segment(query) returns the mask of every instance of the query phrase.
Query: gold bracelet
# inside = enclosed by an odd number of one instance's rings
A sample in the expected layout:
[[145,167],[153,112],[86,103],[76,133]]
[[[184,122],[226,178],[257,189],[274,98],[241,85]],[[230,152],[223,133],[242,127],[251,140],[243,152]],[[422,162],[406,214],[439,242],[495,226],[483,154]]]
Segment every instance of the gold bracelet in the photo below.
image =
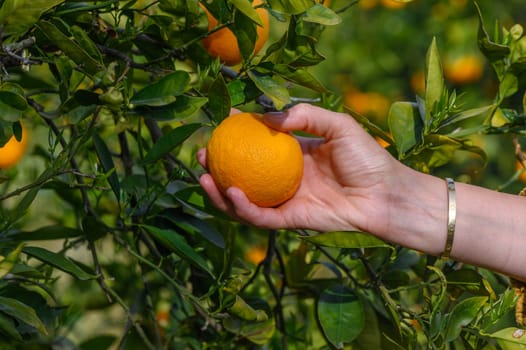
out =
[[455,184],[454,180],[450,178],[445,178],[448,192],[448,209],[447,232],[447,237],[444,251],[441,257],[445,259],[449,258],[453,245],[454,236],[455,232],[456,218],[456,210],[457,206],[456,201],[456,195]]

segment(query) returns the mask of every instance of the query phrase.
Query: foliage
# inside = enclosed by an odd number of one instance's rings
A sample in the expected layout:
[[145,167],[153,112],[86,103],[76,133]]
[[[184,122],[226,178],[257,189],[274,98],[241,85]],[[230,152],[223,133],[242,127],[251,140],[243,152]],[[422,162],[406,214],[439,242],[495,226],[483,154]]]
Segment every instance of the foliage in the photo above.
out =
[[[346,13],[364,11],[359,2],[340,0],[326,6],[312,0],[266,1],[277,31],[262,53],[253,57],[254,36],[238,35],[244,61],[239,67],[226,67],[209,57],[199,41],[207,35],[206,15],[195,0],[109,1],[42,0],[30,1],[4,0],[0,2],[2,79],[0,86],[0,145],[19,132],[21,119],[32,134],[33,151],[19,167],[2,171],[0,198],[0,341],[3,349],[161,349],[298,348],[421,349],[425,348],[520,349],[526,345],[520,322],[513,317],[517,296],[507,276],[390,245],[362,232],[261,231],[230,220],[211,206],[197,182],[200,170],[195,161],[195,151],[203,146],[211,129],[230,112],[231,107],[259,111],[281,109],[304,99],[335,110],[347,110],[371,132],[389,143],[389,151],[405,163],[424,172],[463,174],[455,166],[461,150],[476,155],[478,170],[491,167],[492,153],[473,143],[473,135],[519,135],[524,134],[526,41],[522,25],[486,27],[481,8],[472,7],[479,24],[477,44],[495,72],[496,87],[487,104],[467,108],[460,102],[466,96],[449,87],[443,75],[442,56],[433,35],[426,38],[425,89],[413,102],[397,101],[390,106],[385,123],[377,123],[346,105],[313,72],[326,60],[320,49],[329,26],[337,29]],[[258,20],[244,0],[218,0],[207,6],[236,28],[236,33],[254,33]],[[262,248],[264,257],[256,262],[247,253]],[[517,157],[526,159],[518,146]]]

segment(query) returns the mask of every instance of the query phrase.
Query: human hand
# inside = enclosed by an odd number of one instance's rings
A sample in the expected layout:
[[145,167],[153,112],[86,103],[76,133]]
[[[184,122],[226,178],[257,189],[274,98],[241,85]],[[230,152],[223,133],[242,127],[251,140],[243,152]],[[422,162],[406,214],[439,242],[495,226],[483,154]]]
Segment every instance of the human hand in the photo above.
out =
[[[214,204],[221,210],[243,221],[259,227],[272,228],[304,228],[322,231],[341,230],[369,230],[380,224],[385,210],[385,198],[396,180],[394,175],[402,166],[386,151],[349,115],[330,111],[306,104],[300,104],[282,113],[266,114],[263,119],[270,127],[283,131],[303,131],[319,137],[298,137],[304,154],[304,175],[298,191],[290,200],[275,208],[263,208],[251,203],[239,188],[228,188],[225,194],[220,192],[209,173],[201,176],[200,183]],[[206,169],[206,149],[198,151],[198,160]]]

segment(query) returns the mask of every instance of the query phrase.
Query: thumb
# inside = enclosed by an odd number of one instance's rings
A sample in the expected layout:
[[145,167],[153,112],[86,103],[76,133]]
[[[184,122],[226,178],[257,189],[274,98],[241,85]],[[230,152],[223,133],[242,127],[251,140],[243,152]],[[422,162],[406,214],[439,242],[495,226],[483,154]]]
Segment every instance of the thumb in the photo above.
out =
[[331,111],[326,109],[308,104],[298,104],[283,112],[273,113],[268,113],[263,116],[263,121],[272,128],[282,131],[304,131],[304,132],[329,139],[352,135],[358,127],[359,130],[359,125],[350,115]]

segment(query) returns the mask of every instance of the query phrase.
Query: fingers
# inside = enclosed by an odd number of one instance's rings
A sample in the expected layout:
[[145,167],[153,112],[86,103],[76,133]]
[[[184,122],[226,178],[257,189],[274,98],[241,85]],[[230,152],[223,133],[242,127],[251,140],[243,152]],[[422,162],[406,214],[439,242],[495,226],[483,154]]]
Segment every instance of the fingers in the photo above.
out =
[[232,216],[235,215],[230,201],[226,198],[224,196],[218,188],[210,174],[203,174],[200,178],[199,182],[201,186],[205,191],[208,195],[209,198],[215,207],[216,207],[220,210]]
[[200,179],[200,184],[207,193],[213,205],[230,216],[239,220],[261,228],[277,228],[282,227],[282,217],[278,214],[278,210],[273,208],[262,208],[249,201],[245,194],[240,189],[233,187],[227,189],[226,196],[222,194],[215,184],[212,177],[208,174],[203,174]]
[[203,168],[207,169],[207,159],[206,148],[202,148],[197,152],[196,156],[198,161],[201,165]]
[[347,136],[355,130],[358,125],[353,118],[346,114],[334,112],[308,104],[299,104],[282,113],[269,113],[264,115],[264,120],[269,126],[282,131],[301,131],[331,139]]

